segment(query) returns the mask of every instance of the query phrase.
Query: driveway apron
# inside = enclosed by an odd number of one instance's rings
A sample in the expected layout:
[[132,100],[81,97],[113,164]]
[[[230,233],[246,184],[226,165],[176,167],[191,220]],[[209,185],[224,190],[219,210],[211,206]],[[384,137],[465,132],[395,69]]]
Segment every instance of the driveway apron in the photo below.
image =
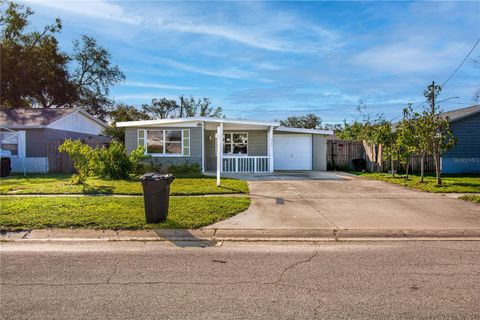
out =
[[209,228],[222,229],[399,229],[480,229],[480,206],[475,204],[441,195],[422,192],[379,181],[369,180],[343,173],[325,172],[293,172],[262,176],[261,175],[249,177],[249,184],[252,203],[247,211],[227,220],[214,224]]

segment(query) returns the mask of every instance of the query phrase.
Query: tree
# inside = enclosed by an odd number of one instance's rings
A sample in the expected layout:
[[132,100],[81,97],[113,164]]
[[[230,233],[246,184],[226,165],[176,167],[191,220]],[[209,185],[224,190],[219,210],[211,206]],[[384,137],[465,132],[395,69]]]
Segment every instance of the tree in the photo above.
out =
[[[478,103],[480,100],[480,88],[478,88],[474,93],[473,100]],[[480,68],[480,58],[476,59],[473,59],[474,65],[478,68]]]
[[175,100],[169,100],[165,98],[159,99],[152,99],[151,105],[143,104],[142,107],[143,112],[147,114],[152,118],[156,119],[160,119],[175,118],[179,116],[180,107]]
[[314,114],[308,114],[304,116],[293,116],[289,117],[285,120],[281,120],[280,123],[283,126],[288,127],[299,128],[312,129],[316,129],[320,128],[321,124],[321,118],[319,117]]
[[115,140],[124,143],[125,137],[125,128],[120,128],[116,127],[116,122],[130,121],[149,120],[150,118],[146,113],[138,109],[133,106],[126,105],[121,103],[109,111],[107,117],[110,121],[109,120],[110,125],[104,130],[104,134],[111,137]]
[[125,77],[118,66],[111,63],[111,55],[107,49],[97,44],[96,40],[83,34],[80,41],[74,41],[73,56],[75,67],[73,74],[73,79],[78,91],[79,98],[76,104],[96,116],[103,120],[107,114],[107,108],[111,106],[112,102],[108,96],[110,86],[118,84],[125,80]]
[[70,58],[64,53],[60,52],[55,34],[61,31],[62,27],[61,21],[57,18],[53,24],[45,26],[42,31],[26,31],[29,24],[29,17],[34,14],[31,9],[15,3],[8,2],[8,7],[0,12],[1,38],[0,52],[1,60],[0,99],[2,107],[11,108],[16,108],[37,106],[47,108],[68,106],[77,99],[76,89],[70,78],[68,71],[68,65]]
[[436,105],[436,99],[442,90],[441,86],[435,84],[435,82],[432,82],[423,93],[430,105],[430,110],[426,109],[424,113],[426,124],[428,130],[425,137],[429,151],[433,155],[435,162],[437,185],[441,187],[442,183],[440,165],[440,159],[442,154],[455,145],[455,139],[449,127],[448,119],[442,117],[440,112]]
[[397,124],[396,129],[397,136],[396,139],[396,144],[398,155],[399,161],[405,166],[405,170],[406,174],[405,178],[408,179],[409,175],[409,167],[411,159],[413,155],[417,150],[417,136],[416,129],[417,123],[415,115],[412,108],[410,103],[403,111],[403,117],[401,121]]
[[193,97],[185,98],[183,95],[179,97],[180,101],[179,109],[179,117],[192,117],[196,116],[207,117],[223,117],[223,111],[221,107],[215,107],[217,108],[211,106],[211,100],[205,97],[197,100]]

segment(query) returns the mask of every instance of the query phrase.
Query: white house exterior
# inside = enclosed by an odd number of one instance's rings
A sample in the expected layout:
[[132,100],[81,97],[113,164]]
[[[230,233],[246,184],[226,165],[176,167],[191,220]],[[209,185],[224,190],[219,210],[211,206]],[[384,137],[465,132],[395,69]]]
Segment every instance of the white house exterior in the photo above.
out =
[[326,137],[333,132],[326,130],[303,129],[282,127],[276,122],[269,122],[202,117],[120,122],[116,126],[125,128],[125,141],[128,152],[144,145],[146,153],[151,155],[154,162],[158,164],[168,166],[173,164],[196,163],[200,165],[203,172],[212,171],[239,173],[245,172],[252,173],[264,173],[276,170],[315,170],[322,171],[326,170]]

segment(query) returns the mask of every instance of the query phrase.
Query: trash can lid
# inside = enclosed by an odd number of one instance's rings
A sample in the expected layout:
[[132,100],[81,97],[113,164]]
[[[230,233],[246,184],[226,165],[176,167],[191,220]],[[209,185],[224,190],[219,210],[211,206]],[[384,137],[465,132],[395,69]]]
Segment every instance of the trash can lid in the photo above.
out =
[[172,174],[162,174],[151,172],[143,175],[140,179],[141,181],[150,180],[156,180],[154,181],[161,180],[170,180],[174,177],[173,176]]

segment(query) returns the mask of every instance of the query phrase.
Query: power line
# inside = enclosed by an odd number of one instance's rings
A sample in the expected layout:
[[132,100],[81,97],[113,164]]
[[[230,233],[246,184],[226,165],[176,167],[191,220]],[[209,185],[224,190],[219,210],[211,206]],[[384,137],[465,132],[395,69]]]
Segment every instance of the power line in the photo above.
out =
[[455,70],[442,85],[442,87],[444,87],[448,81],[452,78],[461,67],[468,58],[475,48],[480,42],[480,38],[479,38],[471,49],[460,64]]

